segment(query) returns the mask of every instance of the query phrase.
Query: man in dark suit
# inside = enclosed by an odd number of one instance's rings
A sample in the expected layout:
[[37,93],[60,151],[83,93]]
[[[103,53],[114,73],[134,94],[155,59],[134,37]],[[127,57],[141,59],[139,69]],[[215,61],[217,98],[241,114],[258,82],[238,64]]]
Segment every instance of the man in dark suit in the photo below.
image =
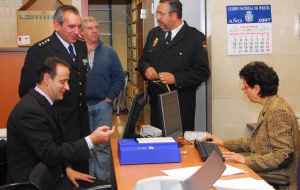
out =
[[[178,0],[160,0],[156,12],[157,22],[159,26],[154,28],[149,32],[142,57],[141,58],[138,65],[140,72],[148,81],[147,91],[150,98],[150,104],[151,110],[150,121],[152,126],[160,127],[161,123],[159,115],[158,94],[166,92],[161,86],[168,85],[173,90],[178,90],[180,110],[183,131],[194,130],[195,111],[196,99],[196,90],[198,86],[209,78],[210,72],[208,63],[208,59],[206,47],[206,36],[194,28],[188,26],[186,22],[182,20],[182,3]],[[161,85],[157,85],[157,81],[161,82]]]
[[[85,94],[85,87],[88,61],[87,60],[87,48],[85,42],[78,38],[81,25],[81,19],[78,10],[74,6],[68,5],[58,7],[54,15],[53,21],[55,32],[49,37],[35,44],[28,50],[24,64],[21,73],[21,77],[19,87],[19,93],[20,97],[24,96],[29,90],[34,87],[38,77],[36,73],[39,64],[41,64],[47,57],[54,56],[61,58],[70,65],[70,81],[69,79],[70,90],[65,95],[64,100],[58,101],[54,104],[59,114],[66,129],[65,141],[67,142],[76,140],[89,134],[88,113]],[[83,172],[88,173],[88,160],[81,163],[72,164],[75,169]]]
[[108,141],[109,136],[113,134],[114,130],[110,130],[109,126],[102,126],[97,129],[90,135],[72,142],[64,142],[64,127],[54,107],[52,106],[54,102],[63,100],[65,93],[70,90],[68,82],[70,74],[69,64],[61,59],[54,57],[49,57],[41,64],[39,64],[37,72],[37,83],[34,89],[31,89],[17,104],[11,113],[8,120],[7,127],[7,150],[8,172],[8,182],[14,182],[27,181],[30,173],[35,166],[41,162],[47,166],[52,175],[50,186],[50,189],[73,189],[72,184],[78,188],[77,180],[82,181],[91,182],[95,181],[95,177],[78,172],[71,168],[70,163],[74,163],[90,159],[90,150],[94,148],[94,145]]

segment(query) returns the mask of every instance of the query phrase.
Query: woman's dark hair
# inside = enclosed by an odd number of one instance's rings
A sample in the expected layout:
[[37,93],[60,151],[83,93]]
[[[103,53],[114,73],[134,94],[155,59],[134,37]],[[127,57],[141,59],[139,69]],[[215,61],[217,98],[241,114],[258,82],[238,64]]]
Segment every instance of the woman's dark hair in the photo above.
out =
[[182,17],[182,3],[178,0],[160,0],[159,3],[167,3],[165,2],[169,3],[169,13],[173,13],[173,12],[177,13],[178,18],[181,19]]
[[70,68],[69,64],[63,60],[57,57],[48,57],[43,63],[39,64],[37,71],[38,80],[37,83],[39,84],[41,83],[43,79],[45,74],[47,73],[51,76],[52,80],[54,77],[55,79],[56,73],[57,75],[56,70],[57,65],[62,65],[68,68]]
[[243,67],[239,73],[240,78],[246,81],[247,84],[252,88],[254,88],[255,84],[260,86],[260,94],[259,92],[260,97],[265,97],[275,95],[277,94],[279,83],[279,79],[277,74],[272,67],[270,67],[266,64],[263,62],[257,61],[256,61],[248,63],[246,66]]

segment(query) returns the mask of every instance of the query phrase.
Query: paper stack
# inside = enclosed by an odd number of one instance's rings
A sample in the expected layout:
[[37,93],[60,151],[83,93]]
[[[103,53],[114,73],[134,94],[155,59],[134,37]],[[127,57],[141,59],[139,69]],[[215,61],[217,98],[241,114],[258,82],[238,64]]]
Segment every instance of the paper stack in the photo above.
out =
[[263,180],[257,180],[249,177],[247,178],[243,178],[227,180],[217,180],[215,184],[213,186],[218,190],[274,190],[274,188],[268,184],[268,183]]

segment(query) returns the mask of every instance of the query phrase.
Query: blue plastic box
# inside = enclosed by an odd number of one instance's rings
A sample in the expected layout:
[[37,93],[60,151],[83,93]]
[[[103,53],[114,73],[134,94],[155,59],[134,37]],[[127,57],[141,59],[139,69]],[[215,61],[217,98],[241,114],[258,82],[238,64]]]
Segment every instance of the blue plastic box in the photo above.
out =
[[178,144],[177,142],[155,143],[139,143],[134,139],[119,139],[118,144],[118,150],[119,160],[121,165],[126,164],[141,164],[162,163],[177,162],[181,162],[181,155],[179,147],[178,149]]

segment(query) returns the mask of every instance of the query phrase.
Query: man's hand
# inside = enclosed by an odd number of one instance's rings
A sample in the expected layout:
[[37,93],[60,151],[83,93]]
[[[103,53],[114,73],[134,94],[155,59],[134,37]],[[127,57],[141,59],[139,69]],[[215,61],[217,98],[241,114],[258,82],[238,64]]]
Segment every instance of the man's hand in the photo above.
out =
[[68,178],[75,187],[77,188],[79,187],[79,183],[78,185],[77,180],[80,180],[88,182],[93,183],[96,178],[96,177],[91,176],[74,170],[71,168],[67,167],[66,169],[66,173]]
[[150,80],[153,80],[158,79],[158,75],[154,67],[148,67],[145,72],[145,77]]
[[230,160],[235,161],[239,163],[245,164],[245,157],[240,154],[233,152],[224,152],[222,153],[223,157],[227,160]]
[[110,99],[106,97],[104,100],[105,103],[110,104],[112,105],[113,103],[111,99],[110,101]]
[[91,140],[93,144],[99,144],[105,142],[107,142],[109,138],[114,132],[114,128],[112,129],[111,129],[107,126],[101,126],[97,128],[90,136]]
[[168,72],[162,72],[158,74],[158,76],[160,80],[163,84],[175,84],[175,78],[173,74]]

